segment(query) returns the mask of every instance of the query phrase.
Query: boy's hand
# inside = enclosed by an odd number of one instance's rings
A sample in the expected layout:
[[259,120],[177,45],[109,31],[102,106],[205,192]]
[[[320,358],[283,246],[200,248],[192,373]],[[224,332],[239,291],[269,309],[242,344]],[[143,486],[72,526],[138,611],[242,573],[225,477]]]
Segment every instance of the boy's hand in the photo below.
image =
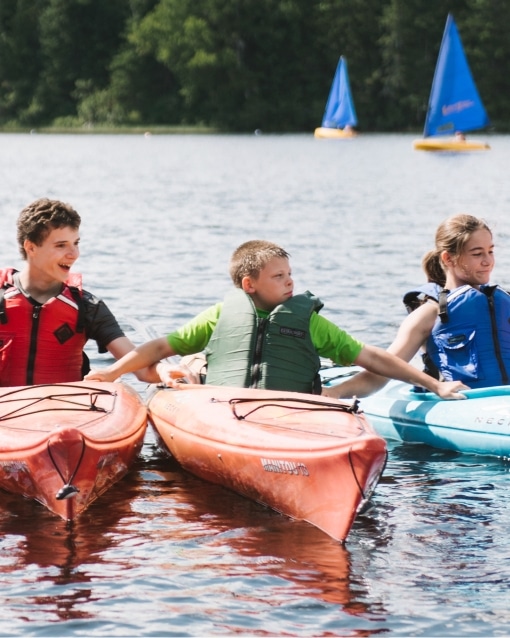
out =
[[160,362],[156,369],[162,383],[169,387],[176,388],[188,383],[195,384],[200,384],[200,379],[198,375],[185,365],[182,364],[178,365],[172,365],[164,362]]
[[84,380],[89,381],[112,382],[116,381],[117,375],[113,374],[106,369],[100,370],[91,370],[86,376],[85,374]]

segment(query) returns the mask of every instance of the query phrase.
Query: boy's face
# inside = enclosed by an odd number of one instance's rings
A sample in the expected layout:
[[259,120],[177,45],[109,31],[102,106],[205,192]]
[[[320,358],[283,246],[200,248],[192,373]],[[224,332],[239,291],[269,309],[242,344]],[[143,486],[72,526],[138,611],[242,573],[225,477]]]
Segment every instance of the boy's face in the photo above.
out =
[[269,261],[265,267],[261,270],[257,278],[249,277],[244,277],[242,281],[242,289],[251,296],[256,307],[262,310],[271,311],[278,305],[286,301],[292,297],[293,293],[293,282],[291,269],[288,259],[276,257]]
[[27,258],[31,271],[36,273],[40,277],[49,280],[64,282],[68,278],[69,272],[74,263],[79,258],[79,230],[67,226],[61,228],[53,229],[39,246],[28,240],[25,241],[24,246],[27,254]]

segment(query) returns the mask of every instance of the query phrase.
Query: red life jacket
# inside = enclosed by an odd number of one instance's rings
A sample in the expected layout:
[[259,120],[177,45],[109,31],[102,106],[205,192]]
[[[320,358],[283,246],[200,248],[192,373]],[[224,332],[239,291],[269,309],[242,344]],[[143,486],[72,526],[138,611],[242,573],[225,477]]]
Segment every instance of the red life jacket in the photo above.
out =
[[87,340],[84,330],[83,319],[81,275],[77,274],[71,275],[60,294],[50,299],[43,304],[34,304],[19,290],[13,279],[14,269],[0,270],[0,386],[15,386],[78,381],[82,379],[83,349]]

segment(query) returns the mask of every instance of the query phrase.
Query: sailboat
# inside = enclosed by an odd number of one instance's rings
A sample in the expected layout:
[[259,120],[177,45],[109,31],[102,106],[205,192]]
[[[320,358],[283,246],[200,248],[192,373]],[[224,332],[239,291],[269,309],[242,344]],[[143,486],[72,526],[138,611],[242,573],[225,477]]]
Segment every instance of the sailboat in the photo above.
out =
[[342,55],[338,63],[331,87],[324,114],[321,127],[315,129],[314,136],[318,138],[351,138],[357,135],[353,128],[358,123],[350,86],[346,59]]
[[479,94],[471,72],[453,16],[449,13],[447,20],[433,79],[424,131],[424,138],[414,142],[414,149],[421,150],[470,151],[490,149],[489,144],[464,139],[464,133],[489,126],[489,119]]

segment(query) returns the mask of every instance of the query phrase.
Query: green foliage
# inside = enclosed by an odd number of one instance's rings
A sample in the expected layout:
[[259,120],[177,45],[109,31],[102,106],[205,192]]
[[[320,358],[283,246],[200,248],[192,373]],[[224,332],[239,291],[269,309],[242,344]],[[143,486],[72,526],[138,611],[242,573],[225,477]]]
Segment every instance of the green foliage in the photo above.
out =
[[120,45],[125,23],[129,15],[124,0],[48,0],[46,9],[41,13],[39,23],[40,47],[43,66],[40,79],[36,86],[35,95],[42,109],[41,117],[50,120],[60,116],[76,115],[77,110],[76,96],[80,94],[80,86],[88,85],[96,90],[105,89],[109,80],[108,67]]
[[510,128],[507,103],[510,99],[510,40],[506,33],[510,15],[510,4],[505,0],[36,0],[2,0],[0,7],[0,125],[40,126],[51,123],[78,125],[187,125],[202,124],[228,131],[311,131],[320,123],[333,74],[340,55],[346,56],[361,130],[419,130],[423,125],[430,87],[447,14],[454,13],[470,64],[491,119],[501,131]]
[[320,96],[320,108],[315,109],[314,126],[321,121],[331,81],[340,55],[344,55],[347,59],[351,84],[360,124],[363,129],[383,130],[385,128],[383,115],[385,106],[381,68],[382,64],[382,52],[379,45],[383,12],[385,4],[377,0],[325,0],[317,5],[315,16],[314,31],[317,35],[314,56],[317,61],[314,72],[310,74],[315,96]]
[[0,123],[20,119],[23,111],[33,109],[33,90],[42,69],[39,53],[38,26],[41,14],[46,4],[44,0],[35,3],[31,0],[3,0],[0,4]]
[[500,130],[510,131],[509,109],[508,104],[510,93],[510,75],[507,70],[510,59],[510,40],[508,36],[508,26],[510,22],[510,4],[505,0],[472,0],[469,4],[469,9],[458,24],[459,30],[465,46],[467,56],[481,96],[486,104],[493,125]]

